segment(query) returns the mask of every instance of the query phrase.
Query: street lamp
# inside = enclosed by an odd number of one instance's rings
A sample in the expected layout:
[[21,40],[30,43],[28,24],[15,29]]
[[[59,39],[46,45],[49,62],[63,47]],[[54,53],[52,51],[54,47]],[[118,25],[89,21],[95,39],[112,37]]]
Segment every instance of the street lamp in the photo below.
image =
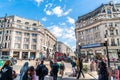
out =
[[108,49],[108,41],[106,33],[104,39],[105,37],[105,44],[107,56],[108,64],[109,69],[110,67],[110,62]]
[[81,58],[81,43],[79,41],[78,46],[78,58],[82,59]]

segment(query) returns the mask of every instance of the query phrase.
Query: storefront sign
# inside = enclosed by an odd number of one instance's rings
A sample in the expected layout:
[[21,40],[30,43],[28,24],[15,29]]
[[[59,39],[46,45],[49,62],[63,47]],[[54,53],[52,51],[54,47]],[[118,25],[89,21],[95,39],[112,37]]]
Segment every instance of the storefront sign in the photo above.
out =
[[81,46],[81,49],[88,48],[92,48],[99,47],[103,46],[103,43],[96,43],[94,44],[90,44]]

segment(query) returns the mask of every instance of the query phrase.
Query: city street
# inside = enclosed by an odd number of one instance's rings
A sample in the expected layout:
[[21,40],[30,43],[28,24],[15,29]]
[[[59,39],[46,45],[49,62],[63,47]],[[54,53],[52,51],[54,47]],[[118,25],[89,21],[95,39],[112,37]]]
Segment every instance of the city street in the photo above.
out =
[[[71,77],[68,75],[72,74],[72,72],[71,68],[72,70],[71,65],[70,63],[65,63],[65,73],[63,77],[63,80],[76,80],[76,77]],[[97,74],[94,70],[94,72],[91,72],[85,73],[85,78],[82,78],[82,77],[78,80],[96,80],[97,78]],[[18,60],[17,64],[13,66],[13,68],[16,72],[18,75],[16,80],[19,80],[19,73],[22,66],[26,61],[22,60],[23,61]],[[35,61],[31,60],[32,61],[28,61],[30,66],[35,66]],[[45,64],[48,68],[50,71],[49,62],[47,61],[45,61]],[[48,76],[47,77],[46,75],[45,80],[52,80],[52,77]],[[60,77],[59,76],[58,80],[62,79]],[[48,73],[48,75],[49,75],[49,74]],[[95,76],[92,76],[93,75]]]

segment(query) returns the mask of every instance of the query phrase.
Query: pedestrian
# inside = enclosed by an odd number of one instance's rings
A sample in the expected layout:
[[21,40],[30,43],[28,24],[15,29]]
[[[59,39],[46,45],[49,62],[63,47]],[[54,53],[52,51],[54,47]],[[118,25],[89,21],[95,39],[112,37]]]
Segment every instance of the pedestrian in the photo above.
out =
[[92,60],[90,64],[90,71],[92,72],[94,69],[94,61]]
[[13,80],[12,73],[12,68],[10,67],[11,65],[11,61],[9,60],[7,60],[1,69],[0,73],[1,77],[0,75],[0,80]]
[[53,80],[57,80],[58,75],[59,65],[58,65],[56,60],[55,60],[52,66],[53,79]]
[[72,60],[71,64],[72,66],[72,73],[73,71],[72,75],[75,76],[76,76],[76,71],[75,66],[76,68],[76,63]]
[[61,78],[62,78],[64,74],[65,66],[63,61],[62,60],[60,66],[60,70]]
[[40,64],[37,66],[36,70],[36,74],[39,78],[39,80],[44,80],[44,77],[48,74],[48,70],[46,66],[44,65],[44,61],[42,60]]
[[99,75],[99,76],[98,80],[108,80],[109,78],[108,79],[109,75],[106,64],[105,62],[101,61],[99,65],[99,69],[100,69],[98,73]]
[[53,76],[52,69],[53,62],[54,61],[50,60],[50,64],[49,62],[51,70],[50,71],[50,76]]
[[27,62],[26,61],[20,71],[20,80],[22,80],[24,75],[25,75],[26,72],[28,68],[29,63]]
[[81,72],[83,76],[84,79],[85,77],[82,70],[83,68],[83,59],[80,59],[79,57],[79,70],[77,78],[78,80],[80,76],[81,78]]
[[22,80],[36,80],[36,76],[34,67],[32,66],[30,66],[27,70],[25,74],[26,75],[24,75]]
[[16,80],[17,76],[16,72],[15,71],[14,69],[12,72],[12,74],[13,80]]
[[79,59],[77,57],[76,60],[77,72],[79,71]]

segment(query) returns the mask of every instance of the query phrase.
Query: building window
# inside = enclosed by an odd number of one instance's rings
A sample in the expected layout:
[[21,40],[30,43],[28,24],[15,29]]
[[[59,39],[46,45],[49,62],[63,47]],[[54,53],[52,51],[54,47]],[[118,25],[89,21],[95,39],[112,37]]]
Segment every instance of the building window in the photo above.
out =
[[22,33],[18,31],[16,31],[17,36],[18,35],[21,35]]
[[117,41],[118,47],[120,44],[120,42],[118,38]]
[[24,36],[29,36],[31,34],[27,33],[24,33]]
[[0,34],[2,34],[2,31],[0,31]]
[[36,26],[38,24],[34,23],[33,22],[33,26]]
[[14,49],[15,48],[16,49],[20,49],[20,43],[15,43]]
[[119,34],[117,29],[116,31],[116,35],[118,35]]
[[115,46],[115,39],[111,39],[111,46]]
[[28,25],[29,23],[30,22],[25,22],[25,25]]
[[24,42],[29,42],[29,38],[24,38]]
[[31,45],[31,49],[36,50],[36,45]]
[[110,30],[110,35],[114,35],[114,30]]
[[8,36],[7,35],[5,40],[8,40]]
[[111,10],[109,9],[107,9],[107,14],[111,14]]
[[26,49],[28,49],[29,45],[28,47],[28,44],[24,44],[23,48]]
[[37,29],[38,28],[33,28],[31,29],[36,31]]
[[37,37],[37,34],[32,33],[32,37]]
[[105,29],[105,34],[108,35],[108,31],[106,30]]
[[25,27],[25,30],[29,30],[30,28],[29,27]]
[[37,42],[37,39],[32,39],[32,42],[35,43]]
[[6,42],[4,47],[7,48],[7,44]]
[[21,23],[21,20],[17,20],[17,23]]
[[15,39],[15,41],[19,41],[20,42],[21,41],[21,37],[16,36]]

